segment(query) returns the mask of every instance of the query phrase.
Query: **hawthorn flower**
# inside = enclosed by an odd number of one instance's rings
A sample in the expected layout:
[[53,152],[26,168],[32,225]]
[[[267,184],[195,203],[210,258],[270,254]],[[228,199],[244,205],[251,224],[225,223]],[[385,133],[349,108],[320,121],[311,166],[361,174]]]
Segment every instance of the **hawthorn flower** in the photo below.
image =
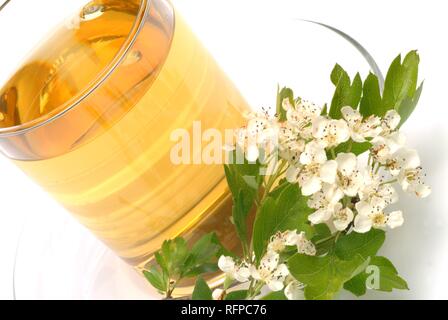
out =
[[296,242],[298,253],[312,256],[316,255],[316,250],[315,246],[311,241],[307,239],[304,232],[301,232],[298,236],[298,238]]
[[336,229],[336,230],[341,231],[345,230],[352,222],[354,218],[354,214],[352,210],[348,207],[344,208],[339,202],[335,208],[335,210],[333,216],[333,224]]
[[298,168],[292,167],[289,168],[286,174],[287,180],[292,183],[299,181],[298,182],[302,190],[303,195],[308,196],[318,192],[322,187],[322,183],[334,183],[336,178],[337,164],[335,160],[327,160],[325,150],[314,141],[312,141],[306,145],[304,152],[300,155],[300,162],[303,166]]
[[271,251],[279,253],[283,251],[286,247],[287,246],[293,246],[297,244],[300,239],[300,235],[298,233],[297,235],[297,230],[292,230],[294,231],[277,232],[274,236],[272,236],[268,245],[268,251]]
[[244,152],[247,160],[253,162],[257,160],[260,156],[259,149],[269,150],[275,148],[275,146],[278,134],[278,127],[274,119],[269,116],[268,112],[251,112],[245,115],[248,120],[247,122],[247,126],[238,130],[236,134],[236,143]]
[[423,179],[425,175],[422,172],[422,168],[418,167],[413,169],[402,170],[398,176],[398,180],[404,191],[407,192],[416,194],[419,198],[424,198],[430,195],[431,191],[430,187],[424,183]]
[[384,165],[392,156],[396,152],[405,145],[406,137],[400,132],[394,132],[384,136],[378,136],[372,140],[373,146],[371,149],[371,155],[373,156],[374,160]]
[[229,277],[238,281],[239,282],[243,283],[248,281],[250,277],[250,270],[248,265],[244,263],[237,265],[232,257],[222,255],[219,259],[218,262],[218,266],[220,270],[224,272]]
[[362,175],[358,169],[358,159],[355,154],[351,153],[339,153],[336,158],[338,169],[338,184],[341,189],[345,195],[352,197],[356,196],[363,183],[363,179]]
[[299,164],[300,157],[305,148],[305,141],[299,137],[296,129],[292,127],[286,123],[281,126],[279,130],[279,138],[278,136],[279,143],[278,147],[279,151],[279,156],[289,162],[291,165],[296,166]]
[[278,232],[273,236],[272,236],[268,245],[268,251],[280,253],[288,246],[296,246],[299,253],[310,255],[315,255],[316,251],[314,244],[306,238],[305,232],[297,233],[297,230],[280,232]]
[[291,279],[284,289],[284,293],[288,300],[303,300],[305,299],[304,294],[304,288],[305,286],[301,283],[294,279]]
[[366,141],[366,138],[373,138],[377,136],[381,133],[382,129],[381,124],[381,119],[373,115],[364,120],[363,117],[358,110],[356,110],[349,106],[346,106],[341,109],[342,114],[344,119],[346,120],[349,127],[351,139],[356,142],[361,143]]
[[398,195],[395,189],[392,184],[383,182],[378,175],[370,172],[364,175],[364,183],[362,187],[358,193],[360,200],[368,203],[375,207],[378,206],[383,207],[396,203],[398,200]]
[[289,271],[286,264],[279,264],[279,254],[269,250],[261,260],[258,268],[252,265],[251,268],[251,274],[254,279],[263,282],[268,286],[270,290],[275,291],[281,291],[284,287],[284,282],[286,278],[289,274]]
[[313,224],[318,224],[326,222],[331,218],[334,213],[336,208],[336,204],[342,199],[344,195],[341,189],[334,184],[329,184],[325,183],[320,191],[312,195],[308,201],[308,206],[313,209],[317,210],[308,217],[309,221]]
[[326,118],[328,117],[320,116],[313,121],[313,136],[322,147],[327,148],[331,148],[337,146],[342,143],[348,141],[350,137],[350,133],[348,125],[346,121],[341,119],[337,120]]
[[397,176],[403,171],[415,169],[420,166],[420,159],[417,151],[413,149],[405,148],[401,148],[393,154],[391,158],[386,162],[386,167],[389,171],[392,176]]
[[386,115],[383,118],[381,123],[383,135],[385,135],[389,134],[397,129],[401,121],[401,117],[400,116],[394,109],[387,111]]
[[312,136],[312,130],[311,125],[314,120],[321,114],[321,108],[310,102],[304,100],[300,100],[295,103],[295,106],[292,106],[289,99],[284,99],[283,103],[283,107],[286,112],[287,123],[295,128],[300,136],[305,139],[310,139]]
[[377,229],[380,228],[388,227],[392,229],[396,228],[402,225],[404,222],[403,216],[401,211],[396,211],[389,213],[385,213],[383,207],[379,206],[373,206],[365,201],[361,201],[356,204],[356,209],[358,213],[354,221],[354,231],[360,233],[365,233],[369,231],[373,228]]

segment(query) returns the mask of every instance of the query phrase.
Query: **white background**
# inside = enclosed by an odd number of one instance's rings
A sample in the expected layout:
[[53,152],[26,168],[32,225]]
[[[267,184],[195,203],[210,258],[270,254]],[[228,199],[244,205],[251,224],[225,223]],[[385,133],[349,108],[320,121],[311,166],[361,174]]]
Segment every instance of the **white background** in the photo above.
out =
[[[408,136],[411,145],[419,149],[433,192],[431,197],[422,201],[404,197],[402,205],[406,213],[406,225],[390,234],[383,253],[392,259],[400,271],[409,281],[412,291],[399,297],[422,298],[448,298],[446,287],[448,283],[448,218],[445,182],[448,178],[448,166],[446,162],[448,137],[447,104],[448,85],[447,76],[448,71],[446,35],[448,28],[448,6],[446,1],[412,1],[408,0],[370,1],[277,0],[273,1],[251,0],[173,0],[175,4],[234,81],[253,104],[266,103],[271,81],[279,81],[275,72],[277,64],[282,66],[282,61],[278,61],[273,49],[271,59],[264,59],[263,65],[255,57],[250,64],[246,57],[251,46],[251,38],[236,35],[240,29],[242,35],[256,25],[275,23],[283,19],[294,17],[320,21],[336,27],[346,32],[358,40],[369,50],[384,72],[396,54],[417,48],[421,55],[421,78],[425,80],[425,89],[418,109],[403,129]],[[5,159],[0,157],[0,192],[1,196],[0,227],[0,298],[12,299],[12,280],[14,256],[19,235],[26,215],[39,215],[49,211],[65,213],[35,185]],[[301,41],[298,34],[298,41],[287,45],[298,46],[311,57],[316,47]],[[329,41],[328,46],[320,44],[317,50],[341,51]],[[304,90],[312,98],[320,99],[311,88],[316,86],[304,84]],[[282,81],[293,80],[294,71],[283,77]],[[310,75],[311,84],[328,76],[329,69],[325,77],[315,79]],[[272,52],[262,52],[261,56],[266,57]],[[235,40],[229,39],[229,34],[235,34]],[[1,52],[0,57],[12,53]],[[33,261],[29,261],[29,267],[33,267]]]

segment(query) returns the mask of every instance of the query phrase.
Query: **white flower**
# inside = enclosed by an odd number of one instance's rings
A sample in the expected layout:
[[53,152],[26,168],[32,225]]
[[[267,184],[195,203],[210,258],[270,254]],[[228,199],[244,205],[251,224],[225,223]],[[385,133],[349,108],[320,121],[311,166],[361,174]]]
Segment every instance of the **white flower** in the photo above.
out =
[[394,110],[393,109],[388,111],[382,120],[382,124],[383,132],[384,134],[388,134],[397,129],[398,125],[400,124],[401,118],[399,114]]
[[220,270],[224,272],[227,276],[232,278],[238,281],[239,282],[243,283],[248,281],[250,277],[250,271],[249,267],[246,263],[242,263],[239,265],[237,265],[232,257],[225,256],[221,256],[218,261],[218,266]]
[[296,280],[292,279],[284,289],[284,293],[288,300],[303,300],[305,299],[304,294],[304,285]]
[[327,159],[326,153],[324,148],[314,141],[312,141],[307,144],[306,145],[303,153],[301,154],[300,159],[300,163],[303,165],[309,165],[314,163],[318,163],[320,164],[324,163]]
[[320,191],[312,195],[308,201],[308,206],[311,208],[316,209],[316,211],[308,217],[309,221],[313,224],[319,224],[328,221],[334,213],[336,204],[342,199],[344,195],[341,189],[334,184],[329,184],[325,183]]
[[292,106],[289,99],[284,99],[283,103],[283,107],[286,112],[287,122],[294,126],[298,129],[301,134],[303,129],[311,124],[313,120],[320,116],[322,109],[315,104],[305,100],[300,100],[296,102],[295,106]]
[[383,207],[379,206],[375,207],[368,203],[363,201],[361,201],[356,204],[356,208],[358,213],[354,221],[354,231],[360,233],[365,233],[371,230],[372,227],[377,229],[382,228],[387,226],[392,229],[393,229],[402,225],[404,221],[403,216],[401,211],[396,211],[389,213],[385,213]]
[[223,300],[225,293],[226,292],[222,289],[218,289],[220,288],[216,289],[212,292],[212,296],[213,300]]
[[403,147],[406,141],[406,137],[401,132],[397,131],[389,134],[385,136],[378,136],[372,140],[373,147],[371,149],[371,155],[373,156],[374,160],[384,165],[392,156],[396,152]]
[[285,264],[279,264],[279,254],[269,250],[261,260],[259,267],[251,266],[251,271],[252,277],[256,280],[262,281],[268,286],[270,290],[275,291],[281,291],[284,287],[284,281],[289,274],[289,270]]
[[414,193],[420,198],[424,198],[430,195],[431,191],[430,187],[424,183],[423,179],[424,175],[421,167],[418,167],[414,169],[409,169],[401,171],[398,177],[398,180],[403,190],[407,192]]
[[349,106],[345,106],[341,110],[343,117],[347,122],[350,130],[350,135],[353,141],[360,143],[365,142],[367,138],[373,138],[379,135],[382,131],[381,124],[381,119],[373,115],[364,120],[362,116],[358,110],[356,110]]
[[300,156],[305,148],[305,141],[301,139],[295,129],[288,125],[287,122],[280,127],[279,132],[279,143],[278,147],[279,151],[279,156],[289,162],[291,165],[296,166],[299,164]]
[[325,150],[314,141],[307,144],[304,151],[300,157],[300,163],[304,166],[300,168],[289,167],[286,176],[288,181],[292,183],[298,181],[303,195],[308,196],[313,194],[321,190],[323,182],[333,184],[336,178],[337,164],[334,160],[327,161]]
[[300,235],[296,233],[298,232],[296,230],[292,231],[278,232],[273,236],[272,236],[268,245],[268,251],[272,251],[278,253],[284,250],[286,246],[292,246],[296,245],[300,238]]
[[345,195],[352,197],[356,196],[363,183],[363,179],[362,175],[358,169],[358,159],[355,154],[351,153],[339,153],[337,156],[336,161],[338,165],[338,184],[340,188],[341,188]]
[[383,183],[379,176],[369,172],[364,175],[364,183],[358,194],[361,201],[367,202],[373,206],[379,206],[383,208],[398,201],[398,195],[395,189],[392,185],[387,183]]
[[245,115],[248,120],[246,127],[236,131],[236,143],[244,152],[247,160],[253,162],[257,160],[260,154],[258,149],[262,148],[267,152],[276,147],[278,135],[278,126],[274,118],[270,117],[267,112],[251,112]]
[[325,148],[329,148],[334,147],[344,142],[348,141],[350,137],[350,133],[349,128],[346,121],[341,119],[339,120],[329,119],[322,116],[318,116],[313,122],[313,137],[316,138],[320,145]]
[[353,211],[349,208],[343,208],[342,204],[339,203],[336,207],[333,216],[333,223],[336,229],[336,230],[341,231],[345,230],[350,224],[353,221],[354,217]]
[[312,256],[316,255],[316,250],[315,246],[311,241],[307,239],[304,232],[301,232],[299,235],[297,242],[296,241],[298,253]]
[[391,158],[386,162],[386,166],[390,173],[394,176],[398,176],[402,170],[406,170],[415,169],[420,166],[421,162],[417,151],[413,149],[405,148],[401,148],[393,154]]
[[235,262],[233,258],[231,257],[222,255],[219,259],[218,261],[218,265],[219,269],[225,273],[232,273],[235,269]]

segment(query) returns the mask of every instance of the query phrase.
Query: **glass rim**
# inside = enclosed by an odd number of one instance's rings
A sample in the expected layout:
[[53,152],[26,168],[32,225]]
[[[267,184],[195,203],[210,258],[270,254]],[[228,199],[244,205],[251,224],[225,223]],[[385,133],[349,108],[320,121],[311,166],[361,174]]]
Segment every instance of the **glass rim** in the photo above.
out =
[[[73,97],[69,99],[53,110],[53,111],[32,120],[19,125],[1,128],[0,129],[0,138],[2,138],[21,135],[46,125],[56,120],[75,108],[85,99],[89,96],[106,81],[123,61],[133,46],[145,23],[145,17],[149,10],[151,5],[151,0],[140,0],[139,10],[137,14],[133,25],[126,39],[117,52],[107,65],[99,73],[96,77],[92,80],[78,93]],[[11,0],[5,0],[0,6],[0,11],[6,7]]]

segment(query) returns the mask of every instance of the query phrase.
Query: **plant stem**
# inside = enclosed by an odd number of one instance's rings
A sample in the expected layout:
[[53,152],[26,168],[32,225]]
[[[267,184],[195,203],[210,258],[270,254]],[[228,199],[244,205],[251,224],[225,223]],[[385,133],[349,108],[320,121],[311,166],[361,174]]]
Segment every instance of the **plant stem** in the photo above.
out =
[[347,153],[350,153],[352,150],[353,145],[353,141],[354,140],[350,139],[348,144]]
[[333,160],[337,158],[336,157],[335,149],[333,148],[330,149],[331,155]]

